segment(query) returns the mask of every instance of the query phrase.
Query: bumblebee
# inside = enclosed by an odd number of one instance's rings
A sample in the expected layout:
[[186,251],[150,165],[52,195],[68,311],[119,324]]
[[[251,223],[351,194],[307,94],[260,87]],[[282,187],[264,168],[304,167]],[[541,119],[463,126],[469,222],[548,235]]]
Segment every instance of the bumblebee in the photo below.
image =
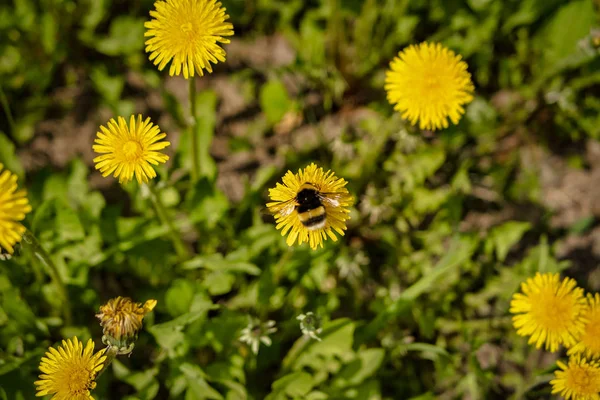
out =
[[317,230],[325,227],[327,218],[327,211],[326,206],[336,207],[340,207],[340,200],[348,193],[329,193],[320,191],[316,186],[310,183],[304,183],[298,189],[295,197],[278,205],[274,211],[284,217],[290,214],[296,209],[299,221],[309,230]]

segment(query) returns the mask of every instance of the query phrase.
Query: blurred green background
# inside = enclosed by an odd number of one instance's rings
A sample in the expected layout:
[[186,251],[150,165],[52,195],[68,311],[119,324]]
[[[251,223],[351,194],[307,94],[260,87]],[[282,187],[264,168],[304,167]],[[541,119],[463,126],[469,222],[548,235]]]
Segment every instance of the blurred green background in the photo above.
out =
[[[187,81],[158,72],[144,52],[144,26],[154,1],[96,0],[4,0],[0,6],[0,162],[18,175],[34,209],[25,222],[52,256],[67,284],[74,320],[70,326],[60,317],[64,304],[35,258],[20,249],[10,261],[0,261],[0,399],[34,399],[39,359],[49,346],[73,334],[100,344],[101,329],[94,316],[100,305],[116,295],[158,300],[156,311],[148,316],[132,357],[120,357],[98,382],[95,399],[314,399],[550,399],[549,381],[558,355],[535,351],[513,332],[507,304],[521,281],[539,271],[562,271],[591,292],[600,289],[600,205],[600,67],[599,2],[591,0],[429,1],[375,0],[224,0],[236,31],[224,62],[212,74],[198,79],[204,179],[190,188]],[[440,42],[465,57],[477,92],[459,125],[437,133],[421,132],[405,123],[386,101],[383,83],[388,62],[405,46],[426,40]],[[93,170],[91,145],[97,129],[111,118],[135,113],[147,115],[168,134],[170,162],[158,171],[161,196],[195,257],[180,264],[145,195],[135,183],[123,186]],[[289,248],[264,209],[268,192],[288,169],[296,170],[314,161],[347,180],[356,200],[346,237],[313,253],[307,245]],[[269,348],[263,344],[257,356],[239,338],[250,317],[278,323]],[[296,316],[312,310],[323,319],[322,342],[303,338]]]

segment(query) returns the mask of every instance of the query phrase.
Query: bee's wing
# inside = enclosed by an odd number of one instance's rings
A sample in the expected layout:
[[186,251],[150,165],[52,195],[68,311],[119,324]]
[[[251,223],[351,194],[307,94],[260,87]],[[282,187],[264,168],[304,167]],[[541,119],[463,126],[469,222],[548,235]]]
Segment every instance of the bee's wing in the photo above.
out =
[[278,214],[282,217],[284,217],[290,214],[294,211],[296,204],[294,199],[289,200],[270,207],[270,211],[274,214]]
[[341,200],[347,198],[348,194],[346,193],[340,193],[336,192],[330,193],[324,192],[320,192],[318,196],[321,201],[322,202],[327,204],[332,207],[339,207],[341,203]]

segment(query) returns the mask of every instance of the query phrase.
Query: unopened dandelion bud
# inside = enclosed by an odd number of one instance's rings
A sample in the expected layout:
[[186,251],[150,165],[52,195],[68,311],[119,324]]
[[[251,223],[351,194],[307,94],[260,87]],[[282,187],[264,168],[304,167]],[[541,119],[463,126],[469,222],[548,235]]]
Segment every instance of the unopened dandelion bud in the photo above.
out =
[[142,326],[142,321],[145,315],[154,309],[157,303],[157,300],[148,300],[143,304],[134,302],[129,298],[120,296],[110,300],[104,305],[100,307],[100,313],[95,316],[100,319],[100,324],[103,329],[103,343],[109,346],[115,347],[119,350],[119,354],[127,354],[131,352],[139,331]]

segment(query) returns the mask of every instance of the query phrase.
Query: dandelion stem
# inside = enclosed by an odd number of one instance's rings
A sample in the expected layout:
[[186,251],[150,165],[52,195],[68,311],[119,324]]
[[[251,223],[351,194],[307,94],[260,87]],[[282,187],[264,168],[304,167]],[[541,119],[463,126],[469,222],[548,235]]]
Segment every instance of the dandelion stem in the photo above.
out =
[[150,197],[156,213],[161,222],[168,227],[170,237],[177,254],[181,261],[189,259],[189,253],[178,232],[175,228],[173,222],[169,217],[165,207],[161,200],[158,192],[153,184],[147,184],[150,193]]
[[191,176],[192,184],[196,183],[199,177],[199,166],[200,164],[198,148],[198,136],[199,136],[197,128],[198,126],[198,120],[196,102],[196,90],[195,81],[192,77],[189,80],[189,90],[190,112],[192,119],[190,127],[191,147],[192,168],[191,172]]
[[64,319],[67,326],[72,325],[72,316],[71,307],[66,287],[55,264],[37,239],[30,230],[26,230],[23,236],[22,244],[30,249],[35,256],[35,257],[44,267],[51,278],[62,299]]
[[106,370],[107,370],[110,365],[119,353],[119,349],[115,346],[108,345],[105,352],[106,359],[103,365],[101,370],[96,374],[95,380],[97,381],[101,374]]
[[0,102],[3,108],[6,115],[9,126],[11,130],[11,134],[14,135],[16,134],[16,127],[10,108],[7,98],[1,85],[0,86]]

